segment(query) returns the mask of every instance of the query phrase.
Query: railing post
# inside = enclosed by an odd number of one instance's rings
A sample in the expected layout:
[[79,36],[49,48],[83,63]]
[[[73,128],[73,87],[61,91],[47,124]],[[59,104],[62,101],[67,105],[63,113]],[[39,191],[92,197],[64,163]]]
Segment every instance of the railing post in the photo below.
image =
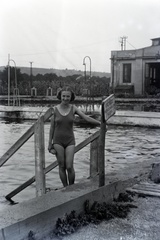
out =
[[41,196],[46,193],[45,192],[46,187],[45,184],[45,175],[44,171],[45,167],[45,156],[44,131],[44,118],[43,116],[38,119],[36,124],[35,125],[34,132],[35,150],[35,172],[36,190],[36,196]]
[[115,114],[115,99],[113,94],[103,100],[102,102],[101,111],[101,119],[100,134],[99,138],[98,155],[98,159],[99,181],[99,187],[104,186],[105,184],[105,139],[106,129],[106,124],[108,119]]
[[99,180],[99,187],[104,186],[105,184],[105,141],[106,127],[106,123],[103,116],[103,104],[102,107],[102,112],[101,123],[100,132],[98,148],[98,164]]
[[91,142],[90,147],[90,177],[93,177],[98,174],[98,146],[97,148],[98,144],[98,138],[95,139],[95,140]]

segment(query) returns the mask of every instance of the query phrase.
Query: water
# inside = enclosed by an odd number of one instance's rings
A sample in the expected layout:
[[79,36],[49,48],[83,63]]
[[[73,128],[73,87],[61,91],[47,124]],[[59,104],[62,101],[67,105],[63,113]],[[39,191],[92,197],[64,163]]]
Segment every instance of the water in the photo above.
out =
[[[106,136],[105,156],[106,166],[106,173],[112,171],[116,171],[127,166],[132,166],[133,163],[152,159],[159,159],[160,155],[160,129],[128,127],[109,126]],[[32,137],[0,168],[0,209],[4,209],[9,204],[4,197],[6,195],[33,176],[35,175],[34,170],[34,137]],[[0,157],[4,154],[34,122],[32,121],[25,121],[20,123],[0,121]],[[75,160],[76,182],[83,178],[87,178],[89,175],[89,145],[75,154]],[[59,179],[58,168],[56,168],[46,175],[46,187],[53,189],[63,187]],[[84,140],[91,134],[98,130],[98,128],[96,128],[74,126],[76,142],[77,144]],[[14,201],[21,202],[35,197],[35,184],[33,184],[12,198]],[[45,149],[46,166],[47,166],[57,159],[47,151],[49,130],[50,124],[46,122],[45,129]]]

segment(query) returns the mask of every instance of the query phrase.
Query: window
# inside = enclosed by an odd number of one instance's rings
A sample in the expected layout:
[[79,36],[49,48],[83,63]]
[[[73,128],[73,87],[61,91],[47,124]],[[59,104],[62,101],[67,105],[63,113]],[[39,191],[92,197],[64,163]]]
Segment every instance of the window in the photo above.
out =
[[123,64],[123,83],[131,83],[131,64]]

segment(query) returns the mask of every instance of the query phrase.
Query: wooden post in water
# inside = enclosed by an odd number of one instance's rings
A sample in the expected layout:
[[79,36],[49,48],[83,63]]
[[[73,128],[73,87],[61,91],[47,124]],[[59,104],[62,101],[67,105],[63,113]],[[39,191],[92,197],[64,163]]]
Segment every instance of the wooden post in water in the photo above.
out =
[[90,177],[93,177],[98,174],[98,147],[97,149],[98,143],[98,139],[100,138],[96,138],[95,140],[91,142],[90,147]]
[[34,133],[35,149],[35,172],[36,190],[36,196],[41,196],[46,193],[45,192],[46,187],[45,184],[45,171],[44,173],[45,165],[45,156],[44,131],[44,118],[42,117],[40,117],[35,125]]
[[101,112],[101,119],[100,134],[99,138],[98,155],[98,162],[99,180],[99,187],[104,186],[105,184],[105,141],[106,127],[106,123],[109,118],[115,114],[115,101],[113,93],[112,95],[111,95],[102,101]]

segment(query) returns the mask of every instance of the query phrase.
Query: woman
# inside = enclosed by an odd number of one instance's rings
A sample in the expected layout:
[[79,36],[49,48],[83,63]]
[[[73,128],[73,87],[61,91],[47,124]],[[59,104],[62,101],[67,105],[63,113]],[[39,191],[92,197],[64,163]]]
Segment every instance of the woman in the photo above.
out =
[[75,106],[70,103],[75,99],[75,95],[69,86],[62,88],[57,94],[57,98],[61,100],[61,103],[54,107],[54,113],[51,119],[51,122],[49,138],[49,143],[48,148],[49,152],[54,153],[54,150],[55,151],[59,167],[59,172],[60,178],[64,187],[74,184],[75,178],[75,171],[73,166],[75,146],[75,139],[73,130],[74,116],[76,114],[77,114],[85,120],[93,124],[100,125],[100,122],[86,115]]

